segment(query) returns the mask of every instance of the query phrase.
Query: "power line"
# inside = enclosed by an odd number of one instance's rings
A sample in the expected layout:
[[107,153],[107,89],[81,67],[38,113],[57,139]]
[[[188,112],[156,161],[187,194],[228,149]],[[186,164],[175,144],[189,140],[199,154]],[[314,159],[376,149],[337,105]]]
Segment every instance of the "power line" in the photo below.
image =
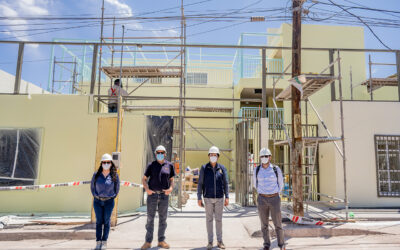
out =
[[368,24],[363,21],[360,17],[350,12],[346,9],[339,5],[338,5],[331,0],[327,0],[339,8],[351,15],[355,17],[356,18],[366,26],[376,38],[383,46],[390,50],[392,49],[384,43],[375,33],[369,26]]

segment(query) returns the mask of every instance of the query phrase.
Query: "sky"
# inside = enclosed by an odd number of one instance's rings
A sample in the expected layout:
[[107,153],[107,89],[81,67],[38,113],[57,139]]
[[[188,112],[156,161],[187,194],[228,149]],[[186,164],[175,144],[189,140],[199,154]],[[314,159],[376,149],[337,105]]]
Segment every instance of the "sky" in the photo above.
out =
[[[0,0],[0,40],[33,41],[50,41],[57,39],[99,40],[100,34],[101,0]],[[291,0],[184,0],[184,8],[187,18],[187,43],[230,44],[237,44],[240,34],[244,32],[265,32],[269,28],[276,28],[285,22],[291,23]],[[304,9],[308,10],[308,14],[303,14],[303,23],[309,23],[329,25],[348,25],[363,26],[365,30],[365,48],[390,49],[400,49],[400,0],[328,0],[312,1],[308,0],[304,4]],[[180,36],[180,0],[105,0],[105,17],[104,36],[112,37],[112,18],[116,16],[116,36],[121,36],[123,23],[126,28],[126,36]],[[44,45],[30,45],[25,47],[24,58],[23,79],[30,81],[42,86],[46,85],[48,80],[51,47]],[[18,48],[17,45],[0,44],[0,68],[14,75]],[[394,57],[385,55],[375,55],[376,60],[394,63]],[[249,22],[250,16],[266,16],[266,22]],[[370,30],[358,17],[367,22],[377,38]],[[253,41],[262,44],[263,40]]]

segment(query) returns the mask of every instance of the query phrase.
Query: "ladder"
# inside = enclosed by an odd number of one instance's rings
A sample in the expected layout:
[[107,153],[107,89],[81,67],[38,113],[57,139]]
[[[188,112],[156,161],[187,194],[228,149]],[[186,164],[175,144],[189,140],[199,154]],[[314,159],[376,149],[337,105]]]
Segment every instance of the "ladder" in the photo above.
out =
[[316,163],[317,152],[318,146],[318,141],[316,141],[305,145],[304,149],[304,172],[303,176],[305,177],[305,181],[303,186],[304,188],[304,192],[307,196],[308,201],[312,200],[312,196],[314,187],[314,170]]

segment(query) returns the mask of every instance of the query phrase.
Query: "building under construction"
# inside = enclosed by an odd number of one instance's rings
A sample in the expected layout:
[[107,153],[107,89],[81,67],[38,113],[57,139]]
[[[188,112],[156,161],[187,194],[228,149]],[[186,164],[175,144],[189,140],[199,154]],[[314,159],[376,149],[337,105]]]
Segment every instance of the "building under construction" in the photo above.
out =
[[[207,149],[214,144],[221,149],[220,162],[227,167],[237,203],[246,206],[255,204],[252,183],[253,170],[259,163],[258,153],[261,147],[269,147],[273,153],[273,163],[281,167],[285,176],[284,196],[290,200],[292,171],[290,158],[292,130],[291,125],[291,51],[292,29],[287,23],[276,29],[270,29],[263,33],[242,33],[237,45],[186,44],[183,34],[179,37],[129,37],[124,35],[106,34],[98,41],[55,39],[51,42],[42,42],[51,50],[51,63],[40,74],[48,74],[48,82],[35,85],[48,86],[39,94],[21,89],[21,75],[25,42],[1,41],[1,45],[18,44],[19,48],[17,69],[12,89],[1,94],[0,105],[7,108],[1,109],[0,140],[1,163],[0,184],[6,186],[55,183],[89,180],[103,153],[121,151],[120,171],[122,179],[139,183],[147,162],[152,160],[152,147],[160,142],[167,145],[169,159],[174,162],[179,174],[172,204],[177,208],[184,206],[185,193],[190,192],[193,178],[186,178],[208,160]],[[397,207],[400,193],[400,51],[364,49],[364,31],[361,27],[339,26],[303,25],[302,77],[298,79],[302,87],[301,110],[302,114],[301,129],[303,140],[303,186],[304,202],[311,204],[317,203],[338,207]],[[0,193],[0,197],[9,201],[1,206],[0,212],[90,212],[90,194],[87,187],[60,188],[20,192],[6,191]],[[138,188],[133,190],[121,190],[118,207],[119,211],[132,211],[143,204],[143,191]],[[119,113],[108,113],[109,90],[115,79],[122,79],[122,84],[128,95],[121,96]],[[371,68],[383,65],[390,68],[392,73],[383,78],[373,77]],[[376,62],[373,57],[380,53],[393,53],[394,62]],[[370,58],[366,68],[366,57]]]

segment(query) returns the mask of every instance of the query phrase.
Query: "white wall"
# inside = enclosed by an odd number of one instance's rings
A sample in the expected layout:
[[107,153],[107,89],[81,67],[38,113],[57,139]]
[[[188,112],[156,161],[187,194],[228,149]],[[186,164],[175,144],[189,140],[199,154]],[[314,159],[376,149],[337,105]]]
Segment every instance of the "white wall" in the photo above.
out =
[[[348,197],[351,207],[398,207],[400,204],[400,198],[378,197],[377,188],[376,165],[376,161],[374,139],[374,135],[382,134],[387,135],[400,135],[400,102],[353,102],[349,101],[344,103],[344,125],[347,166],[347,183]],[[342,159],[332,143],[320,145],[320,184],[321,192],[343,198],[344,196]],[[320,109],[320,113],[334,136],[339,136],[341,135],[339,102],[333,102]],[[325,135],[320,128],[320,135]]]
[[[2,70],[0,70],[0,93],[14,93],[15,76],[6,72]],[[37,94],[47,93],[47,91],[32,83],[25,81],[21,79],[20,92],[20,93]]]

